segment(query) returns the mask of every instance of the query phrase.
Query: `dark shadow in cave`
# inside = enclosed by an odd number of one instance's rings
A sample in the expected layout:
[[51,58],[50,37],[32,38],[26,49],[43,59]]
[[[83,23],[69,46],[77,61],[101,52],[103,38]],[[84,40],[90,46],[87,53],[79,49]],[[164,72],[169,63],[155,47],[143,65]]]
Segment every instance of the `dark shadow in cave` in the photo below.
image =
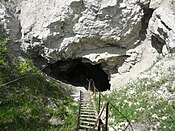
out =
[[73,60],[59,61],[53,64],[49,64],[44,70],[45,73],[63,82],[71,84],[75,86],[82,86],[86,88],[87,90],[88,86],[88,82],[87,79],[91,79],[94,80],[95,85],[98,90],[100,91],[104,91],[110,89],[110,83],[109,85],[108,75],[101,69],[100,64],[96,65],[93,65],[89,63],[83,63],[81,59],[75,59]]
[[154,10],[149,8],[148,6],[144,7],[141,8],[143,8],[143,12],[144,14],[141,20],[141,29],[139,35],[142,41],[143,40],[147,37],[146,36],[147,31],[145,30],[147,30],[149,21],[152,16]]
[[162,49],[165,44],[165,41],[162,39],[158,37],[157,39],[157,37],[152,35],[151,38],[151,42],[153,43],[151,43],[153,47],[157,50],[158,53],[162,53]]

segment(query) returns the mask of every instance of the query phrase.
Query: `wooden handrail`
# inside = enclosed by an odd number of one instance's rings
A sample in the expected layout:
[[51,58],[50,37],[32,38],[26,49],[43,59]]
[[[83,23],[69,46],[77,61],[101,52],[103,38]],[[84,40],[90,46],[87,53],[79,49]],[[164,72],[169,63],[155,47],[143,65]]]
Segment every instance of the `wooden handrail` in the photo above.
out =
[[[124,114],[110,102],[108,98],[107,98],[96,88],[93,80],[92,79],[88,80],[87,78],[88,82],[89,80],[88,91],[92,91],[94,96],[94,101],[96,101],[96,93],[99,92],[98,106],[97,119],[94,126],[92,130],[94,131],[94,130],[98,123],[98,131],[100,131],[100,121],[98,120],[102,120],[100,118],[106,106],[106,114],[105,127],[105,131],[108,131],[108,127],[109,111],[109,103],[113,109],[114,108],[118,112],[127,120],[128,124],[125,128],[124,130],[125,130],[130,126],[132,130],[133,131],[133,127],[132,127],[131,123],[127,117],[123,115]],[[105,98],[106,98],[106,103],[103,107],[101,111],[100,112],[101,106],[101,96]],[[81,97],[81,91],[80,93],[80,99]],[[79,109],[79,113],[80,115],[80,107]],[[78,116],[79,118],[77,119],[80,119],[80,117]],[[79,122],[78,125],[80,124]]]
[[106,106],[106,118],[105,131],[108,131],[108,123],[109,111],[109,101],[107,101]]
[[98,123],[101,116],[104,110],[105,106],[104,105],[101,111],[98,115],[97,120],[93,128],[93,131],[97,125],[97,123]]
[[80,100],[79,105],[78,118],[77,129],[79,129],[80,123],[80,114],[81,104],[82,92],[80,90]]
[[100,108],[101,100],[101,93],[99,91],[99,95],[98,108],[98,114],[100,112]]

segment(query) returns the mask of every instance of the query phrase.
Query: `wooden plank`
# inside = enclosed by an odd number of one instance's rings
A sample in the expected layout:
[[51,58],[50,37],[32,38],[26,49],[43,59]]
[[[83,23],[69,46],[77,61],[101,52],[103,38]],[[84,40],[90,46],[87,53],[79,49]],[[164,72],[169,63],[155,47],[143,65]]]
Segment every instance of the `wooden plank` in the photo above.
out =
[[87,109],[89,110],[83,109],[82,108],[80,112],[95,112],[95,110],[91,110]]
[[95,107],[91,105],[93,104],[86,104],[88,103],[84,104],[85,103],[81,104],[81,106],[86,107]]
[[93,127],[93,126],[81,125],[80,124],[80,128],[92,129]]
[[91,115],[91,114],[95,115],[95,112],[82,112],[79,114],[87,114]]
[[79,108],[84,109],[94,109],[94,107],[90,106],[91,107],[87,106],[82,106]]
[[84,121],[80,121],[81,124],[86,124],[89,125],[87,124],[91,125],[95,125],[95,122]]
[[94,107],[85,106],[81,106],[81,108],[92,109],[94,109]]
[[80,120],[93,121],[97,122],[96,121],[96,119],[90,118],[86,118],[80,117]]
[[80,114],[81,117],[87,117],[96,118],[95,115],[91,115],[87,114],[89,115],[84,114]]
[[80,129],[77,131],[88,131],[85,129]]

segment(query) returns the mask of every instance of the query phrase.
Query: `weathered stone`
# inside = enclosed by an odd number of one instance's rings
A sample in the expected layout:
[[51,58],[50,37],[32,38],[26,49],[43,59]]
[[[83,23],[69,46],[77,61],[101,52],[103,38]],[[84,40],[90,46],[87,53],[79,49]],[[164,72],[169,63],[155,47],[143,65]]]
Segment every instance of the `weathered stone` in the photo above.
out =
[[59,126],[59,125],[63,125],[64,123],[64,121],[62,121],[54,117],[53,117],[49,119],[48,122],[50,125]]
[[175,10],[173,2],[170,0],[168,0],[161,3],[161,6],[155,10],[151,19],[150,20],[149,24],[149,28],[152,34],[159,40],[162,40],[159,42],[162,43],[161,41],[164,41],[167,46],[168,47],[170,51],[174,50],[175,46],[175,13],[174,15]]
[[9,38],[15,40],[13,41],[18,40],[19,40],[21,36],[20,32],[21,26],[20,28],[20,23],[18,21],[15,17],[15,16],[10,13],[3,4],[0,3],[0,38],[9,37]]
[[26,1],[22,1],[17,8],[21,10],[21,13],[17,15],[21,22],[22,30],[22,37],[23,41],[22,48],[25,51],[35,51],[52,63],[58,61],[56,60],[71,58],[78,54],[83,53],[83,51],[92,50],[103,47],[107,52],[108,48],[105,49],[104,47],[108,46],[113,47],[114,46],[129,48],[135,47],[134,42],[138,39],[139,35],[141,20],[143,14],[141,6],[134,0],[130,1],[126,0],[122,2],[112,0],[108,1],[104,0],[100,2],[90,0],[71,0],[67,1],[55,0],[54,1],[46,0],[45,2],[32,0],[28,0]]
[[150,1],[149,7],[153,9],[157,9],[161,4],[163,0],[151,0],[151,3]]
[[[175,37],[175,33],[174,25],[175,21],[174,10],[175,5],[173,0],[161,1],[163,0],[125,0],[121,1],[111,0],[103,0],[99,1],[93,0],[46,0],[42,1],[36,0],[9,0],[11,1],[2,0],[0,8],[0,27],[1,25],[0,35],[4,34],[11,37],[13,41],[20,40],[17,45],[21,45],[21,50],[35,60],[39,67],[45,67],[49,63],[54,63],[60,60],[73,59],[81,58],[84,63],[100,64],[103,69],[111,78],[111,83],[112,87],[118,86],[120,82],[126,83],[131,78],[135,76],[134,73],[136,74],[151,65],[157,55],[151,45],[151,40],[146,33],[146,32],[150,33],[157,42],[158,46],[163,54],[166,54],[174,49]],[[147,30],[147,24],[151,16],[149,24],[149,30]],[[16,44],[10,48],[16,48]],[[129,77],[124,80],[123,77]],[[147,61],[149,63],[142,64]],[[153,9],[155,10],[152,16]]]

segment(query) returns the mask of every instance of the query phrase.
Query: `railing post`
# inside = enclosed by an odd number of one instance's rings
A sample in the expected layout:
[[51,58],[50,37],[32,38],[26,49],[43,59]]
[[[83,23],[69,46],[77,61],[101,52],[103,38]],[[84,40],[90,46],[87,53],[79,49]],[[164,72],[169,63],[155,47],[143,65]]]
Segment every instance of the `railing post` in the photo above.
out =
[[108,123],[109,111],[109,101],[107,99],[106,108],[106,118],[105,131],[108,131]]
[[93,90],[94,96],[94,101],[96,98],[96,89],[93,83],[93,87],[94,91]]
[[98,115],[100,113],[100,109],[101,99],[101,93],[99,91],[99,95],[98,108]]
[[[99,95],[98,108],[98,116],[100,112],[100,108],[101,98],[101,93],[99,91]],[[98,126],[98,131],[102,130],[100,129],[101,127],[100,128],[101,124],[100,121],[102,119],[99,119]]]
[[78,118],[77,129],[79,129],[80,123],[80,114],[81,104],[82,92],[80,90],[80,100],[79,107]]
[[89,81],[88,86],[88,91],[92,90],[91,89],[91,82],[88,80]]

